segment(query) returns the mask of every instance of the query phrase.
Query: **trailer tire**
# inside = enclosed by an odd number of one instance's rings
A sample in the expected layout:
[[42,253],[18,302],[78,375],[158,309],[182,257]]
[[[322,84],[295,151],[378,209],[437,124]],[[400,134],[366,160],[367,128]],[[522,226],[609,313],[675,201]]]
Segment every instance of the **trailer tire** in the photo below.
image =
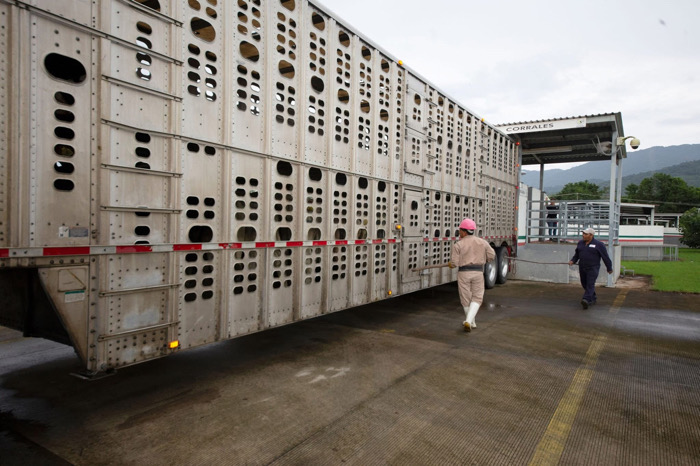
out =
[[497,274],[496,283],[501,284],[505,284],[507,281],[507,275],[509,268],[509,263],[507,255],[507,247],[497,247],[496,250]]
[[485,289],[492,289],[495,285],[497,276],[497,272],[496,261],[494,260],[485,264],[484,269],[484,285]]

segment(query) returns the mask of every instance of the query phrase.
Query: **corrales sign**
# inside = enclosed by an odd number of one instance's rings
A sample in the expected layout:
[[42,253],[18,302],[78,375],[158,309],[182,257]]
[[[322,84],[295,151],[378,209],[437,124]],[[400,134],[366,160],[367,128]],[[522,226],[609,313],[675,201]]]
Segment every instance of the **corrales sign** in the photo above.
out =
[[525,133],[529,132],[546,131],[584,127],[586,126],[586,118],[575,118],[573,119],[567,119],[544,121],[529,122],[515,123],[495,126],[507,134]]

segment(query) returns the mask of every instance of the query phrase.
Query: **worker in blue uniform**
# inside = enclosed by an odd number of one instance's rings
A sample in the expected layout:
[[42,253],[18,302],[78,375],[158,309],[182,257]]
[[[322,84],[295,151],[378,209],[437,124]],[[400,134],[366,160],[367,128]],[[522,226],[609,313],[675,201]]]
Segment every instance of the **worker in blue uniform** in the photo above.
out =
[[600,264],[602,258],[609,275],[613,272],[613,267],[606,248],[604,244],[594,238],[594,232],[593,228],[586,228],[583,232],[583,239],[578,242],[573,258],[569,262],[569,266],[578,263],[581,284],[584,289],[584,294],[581,301],[582,309],[586,309],[591,305],[596,303],[595,283],[599,274]]

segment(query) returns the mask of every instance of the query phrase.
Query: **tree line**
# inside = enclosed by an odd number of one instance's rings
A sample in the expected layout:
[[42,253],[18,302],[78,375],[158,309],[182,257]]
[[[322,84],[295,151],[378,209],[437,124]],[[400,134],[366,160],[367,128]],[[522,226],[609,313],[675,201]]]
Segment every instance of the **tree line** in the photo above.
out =
[[[672,176],[662,173],[657,173],[652,176],[644,179],[638,184],[630,184],[626,186],[622,202],[644,204],[653,204],[657,206],[656,211],[660,213],[684,213],[680,220],[680,230],[683,235],[681,242],[690,247],[696,248],[700,246],[700,188],[690,186],[681,178]],[[550,197],[554,199],[563,201],[582,200],[609,200],[609,188],[603,188],[587,180],[578,182],[566,184],[559,193]]]

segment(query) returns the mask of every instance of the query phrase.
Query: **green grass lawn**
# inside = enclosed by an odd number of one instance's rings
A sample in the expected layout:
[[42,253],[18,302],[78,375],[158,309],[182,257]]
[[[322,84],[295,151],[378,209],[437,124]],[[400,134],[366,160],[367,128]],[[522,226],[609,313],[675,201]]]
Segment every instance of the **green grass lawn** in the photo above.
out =
[[652,276],[652,280],[651,289],[661,291],[668,291],[700,293],[700,249],[691,249],[679,248],[679,255],[680,260],[676,262],[664,262],[654,261],[650,262],[634,261],[622,261],[622,265],[628,269],[633,269],[636,275],[648,275]]

